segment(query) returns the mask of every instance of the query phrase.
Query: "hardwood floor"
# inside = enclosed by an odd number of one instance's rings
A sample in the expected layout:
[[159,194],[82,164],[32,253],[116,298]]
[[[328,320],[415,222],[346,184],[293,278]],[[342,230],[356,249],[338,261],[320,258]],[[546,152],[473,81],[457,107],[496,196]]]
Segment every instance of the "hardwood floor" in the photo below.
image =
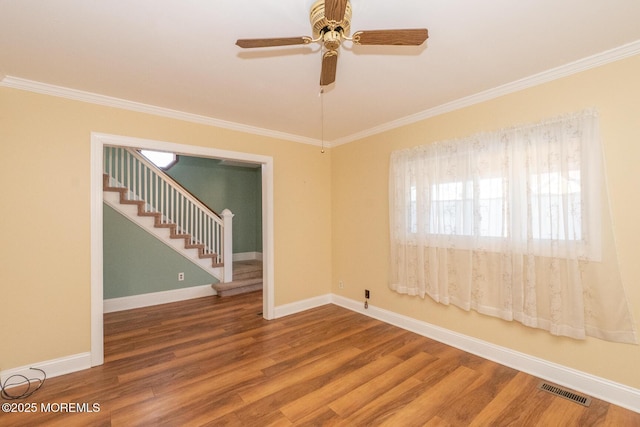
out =
[[[291,425],[396,426],[640,426],[640,414],[594,399],[589,408],[536,389],[538,379],[412,333],[333,305],[328,305],[273,321],[263,321],[261,296],[259,292],[227,298],[210,297],[105,315],[105,365],[88,370],[50,379],[32,397],[17,402],[37,405],[37,413],[0,413],[0,425],[103,426],[169,425],[174,426],[287,426]],[[87,405],[99,404],[99,412],[81,413],[42,412],[41,404],[54,404],[49,408],[58,409],[68,402]]]

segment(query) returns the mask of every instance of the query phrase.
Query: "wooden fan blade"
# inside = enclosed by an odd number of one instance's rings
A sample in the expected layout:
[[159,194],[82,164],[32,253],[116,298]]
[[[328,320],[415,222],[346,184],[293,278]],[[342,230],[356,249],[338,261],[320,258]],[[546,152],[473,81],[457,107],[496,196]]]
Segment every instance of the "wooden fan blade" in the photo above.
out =
[[358,44],[365,45],[421,45],[428,37],[428,29],[400,29],[398,30],[381,30],[359,31],[353,34],[353,41]]
[[327,51],[323,56],[320,84],[321,86],[325,86],[330,84],[334,82],[336,77],[337,61],[338,55],[336,51]]
[[343,20],[346,10],[347,0],[325,0],[325,18],[330,21],[336,21],[338,22]]
[[258,48],[265,47],[286,46],[290,45],[309,44],[312,40],[310,37],[304,36],[302,37],[276,38],[250,39],[237,39],[236,45],[242,48]]

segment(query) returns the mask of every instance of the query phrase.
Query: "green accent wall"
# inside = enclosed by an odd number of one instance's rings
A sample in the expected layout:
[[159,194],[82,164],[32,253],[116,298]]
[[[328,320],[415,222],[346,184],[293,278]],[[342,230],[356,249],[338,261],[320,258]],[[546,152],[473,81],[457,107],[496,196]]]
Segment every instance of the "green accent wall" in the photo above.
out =
[[[104,235],[103,244],[103,298],[108,299],[171,290],[216,283],[219,281],[187,259],[108,205],[103,204],[103,231]],[[179,272],[184,272],[185,281],[178,281]]]
[[[103,228],[104,253],[103,294],[104,299],[116,298],[217,283],[216,279],[109,206],[104,203]],[[179,161],[166,173],[218,214],[228,208],[233,214],[233,253],[262,252],[262,199],[261,168],[242,167],[221,164],[220,160],[185,156],[179,156]],[[185,281],[177,281],[178,272],[185,272]]]
[[167,171],[169,175],[213,210],[220,214],[224,209],[228,209],[234,214],[233,221],[233,253],[256,252],[262,252],[262,200],[261,167],[246,167],[225,165],[216,159],[180,156],[178,162]]

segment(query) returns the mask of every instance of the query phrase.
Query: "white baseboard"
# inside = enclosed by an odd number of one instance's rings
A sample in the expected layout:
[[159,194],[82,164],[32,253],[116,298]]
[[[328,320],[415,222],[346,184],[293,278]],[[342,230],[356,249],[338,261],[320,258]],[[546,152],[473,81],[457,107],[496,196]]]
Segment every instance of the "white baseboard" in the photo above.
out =
[[87,352],[36,363],[29,365],[0,371],[0,381],[3,384],[12,376],[16,375],[15,382],[11,378],[7,383],[8,388],[13,384],[24,382],[23,376],[30,379],[35,378],[42,379],[42,373],[36,370],[30,369],[31,367],[41,369],[46,373],[46,377],[50,378],[82,370],[87,369],[91,367],[91,353]]
[[257,260],[262,260],[264,255],[260,252],[246,252],[244,253],[234,253],[233,256],[233,261],[238,261]]
[[332,296],[333,295],[329,294],[324,295],[305,300],[300,301],[275,307],[275,318],[278,318],[301,312],[317,307],[329,304],[332,302]]
[[[434,325],[370,305],[365,309],[362,302],[349,299],[333,294],[326,294],[314,298],[275,307],[275,318],[283,317],[331,303],[396,326],[501,364],[630,410],[640,413],[640,390],[586,373],[451,331]],[[137,296],[105,300],[105,312],[158,304],[209,295],[213,291],[209,285]],[[0,371],[0,380],[4,381],[12,375],[24,375],[29,378],[39,377],[38,372],[28,369],[33,366],[44,370],[48,378],[90,368],[92,355],[88,352],[16,368]]]
[[[104,313],[113,312],[173,302],[217,294],[209,285],[187,288],[126,297],[116,298],[104,300]],[[91,352],[86,352],[57,359],[35,363],[30,365],[0,371],[0,381],[4,381],[13,375],[23,375],[29,378],[41,378],[41,373],[30,369],[32,367],[44,370],[48,378],[91,368]],[[276,318],[304,311],[313,308],[331,303],[331,294],[276,307]],[[21,377],[15,381],[23,381]]]
[[108,299],[105,299],[103,303],[104,305],[103,312],[108,313],[150,306],[180,301],[208,296],[216,295],[216,291],[209,285],[203,285],[192,287],[145,294]]
[[474,338],[461,334],[421,321],[373,306],[370,303],[367,310],[362,302],[349,299],[333,294],[331,298],[332,303],[432,339],[529,374],[534,376],[631,410],[640,413],[640,390],[586,373]]

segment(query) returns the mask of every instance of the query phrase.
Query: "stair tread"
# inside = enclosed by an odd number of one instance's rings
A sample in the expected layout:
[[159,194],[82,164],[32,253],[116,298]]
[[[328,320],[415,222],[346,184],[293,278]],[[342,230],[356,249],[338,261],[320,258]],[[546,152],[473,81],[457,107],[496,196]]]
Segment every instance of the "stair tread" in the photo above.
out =
[[253,267],[235,266],[237,265],[234,261],[234,272],[247,272],[262,271],[262,267],[261,266]]
[[262,260],[243,260],[241,261],[235,261],[233,264],[233,277],[236,281],[263,278]]
[[234,261],[234,272],[242,272],[261,271],[263,267],[261,261],[252,260],[250,261]]
[[178,233],[173,233],[169,236],[172,238],[177,239],[184,239],[192,237],[188,234]]
[[262,278],[255,278],[251,279],[248,279],[233,281],[232,282],[218,283],[212,285],[213,289],[217,291],[223,291],[233,289],[250,286],[260,284],[263,282]]
[[154,224],[155,227],[160,228],[169,228],[176,227],[176,224],[169,222],[161,222],[163,223],[158,223]]
[[[119,193],[119,203],[122,204],[137,206],[137,217],[150,217],[154,218],[154,228],[160,228],[169,229],[169,237],[172,239],[184,239],[184,249],[187,250],[195,249],[197,252],[196,257],[202,260],[211,259],[211,268],[215,269],[224,268],[224,263],[218,262],[220,255],[213,253],[205,253],[206,246],[201,243],[193,243],[191,234],[178,231],[177,224],[170,222],[164,222],[165,220],[160,212],[152,211],[147,211],[147,206],[145,202],[141,200],[134,200],[128,199],[129,189],[122,187],[110,186],[110,178],[108,174],[103,174],[103,190],[109,192]],[[237,279],[241,279],[253,280],[254,282],[243,286],[261,286],[261,278],[259,283],[255,282],[258,274],[241,274],[247,272],[243,270]],[[262,276],[261,269],[258,269],[259,276]],[[200,264],[207,272],[212,273]],[[187,256],[191,257],[193,253]]]
[[197,256],[202,259],[207,258],[217,258],[218,256],[218,254],[212,253],[202,253]]
[[261,291],[263,287],[262,279],[253,279],[247,280],[237,281],[225,283],[220,283],[212,285],[213,289],[215,289],[218,296],[220,297],[224,297],[253,292]]

